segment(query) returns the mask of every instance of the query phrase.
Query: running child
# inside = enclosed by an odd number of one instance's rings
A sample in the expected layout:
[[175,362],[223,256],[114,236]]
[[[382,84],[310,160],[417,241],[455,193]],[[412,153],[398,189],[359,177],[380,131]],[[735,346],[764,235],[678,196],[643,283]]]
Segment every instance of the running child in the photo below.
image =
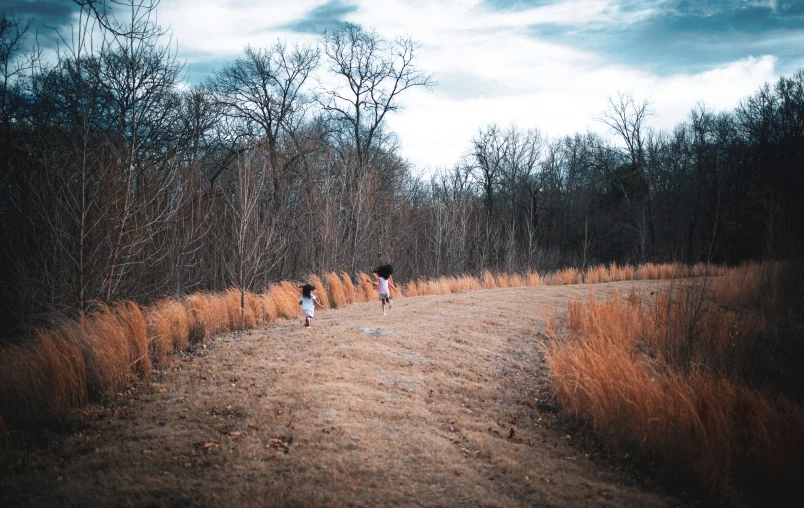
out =
[[397,291],[397,287],[390,282],[389,279],[394,269],[388,264],[377,267],[373,271],[377,276],[378,282],[370,281],[374,286],[378,287],[380,297],[382,306],[383,315],[387,315],[385,308],[387,302],[389,309],[393,306],[392,305],[390,294],[389,287]]
[[302,305],[302,309],[305,317],[305,327],[309,328],[314,317],[314,311],[316,306],[324,310],[324,306],[320,304],[312,293],[315,288],[312,284],[306,284],[301,287],[302,291],[302,295],[299,301],[300,305]]

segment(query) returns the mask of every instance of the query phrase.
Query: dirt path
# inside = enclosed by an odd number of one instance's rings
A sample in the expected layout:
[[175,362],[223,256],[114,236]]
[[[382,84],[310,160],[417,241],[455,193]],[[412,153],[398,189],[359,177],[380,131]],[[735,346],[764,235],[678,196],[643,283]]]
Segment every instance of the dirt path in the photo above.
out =
[[263,329],[219,338],[214,344],[174,361],[172,369],[155,377],[152,384],[127,391],[104,408],[93,408],[75,432],[50,435],[48,445],[33,455],[31,464],[16,465],[13,476],[0,479],[0,505],[51,505],[267,506],[274,505],[339,506],[416,505],[429,506],[659,506],[678,505],[679,501],[637,484],[632,477],[583,452],[559,429],[549,407],[549,384],[541,350],[544,317],[565,312],[568,299],[612,294],[616,286],[626,296],[633,285],[641,294],[655,290],[661,283],[649,281],[576,286],[555,286],[507,289],[395,300],[395,305],[384,318],[378,302],[318,312],[313,329],[304,330],[300,319],[275,323]]

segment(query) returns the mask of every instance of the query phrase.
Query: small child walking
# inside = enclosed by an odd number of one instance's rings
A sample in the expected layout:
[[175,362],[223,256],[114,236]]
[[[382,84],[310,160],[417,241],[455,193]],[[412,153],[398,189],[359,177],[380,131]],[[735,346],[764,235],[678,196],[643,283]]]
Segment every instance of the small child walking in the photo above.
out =
[[314,317],[314,311],[316,306],[324,310],[324,306],[319,303],[313,293],[315,287],[310,284],[306,284],[301,287],[302,291],[302,295],[299,301],[300,304],[305,317],[305,327],[309,328]]
[[372,272],[377,275],[378,282],[370,281],[374,286],[378,288],[382,306],[383,315],[387,315],[385,308],[387,303],[390,309],[392,305],[390,294],[389,287],[397,291],[397,287],[390,282],[389,279],[393,271],[393,267],[389,264],[377,267]]

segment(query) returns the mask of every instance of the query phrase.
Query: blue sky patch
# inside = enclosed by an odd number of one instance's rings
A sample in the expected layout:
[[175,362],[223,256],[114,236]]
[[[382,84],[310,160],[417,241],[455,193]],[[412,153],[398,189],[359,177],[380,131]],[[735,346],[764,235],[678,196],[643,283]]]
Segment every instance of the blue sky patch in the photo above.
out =
[[347,15],[356,11],[358,7],[350,2],[341,0],[328,0],[327,2],[314,8],[306,13],[303,18],[297,20],[280,28],[282,28],[301,33],[319,34],[325,31],[330,31],[337,30],[345,23],[344,19]]

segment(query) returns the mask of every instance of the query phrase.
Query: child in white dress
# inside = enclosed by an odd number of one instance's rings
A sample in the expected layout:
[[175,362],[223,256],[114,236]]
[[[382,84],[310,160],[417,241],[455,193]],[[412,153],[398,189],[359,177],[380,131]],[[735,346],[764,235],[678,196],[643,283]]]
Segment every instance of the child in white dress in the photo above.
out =
[[397,287],[389,280],[394,268],[390,265],[383,265],[374,269],[373,271],[377,276],[377,282],[371,281],[374,286],[378,287],[382,306],[383,315],[387,315],[385,308],[387,302],[389,309],[392,307],[391,298],[389,287],[397,291]]
[[300,304],[305,317],[305,327],[309,328],[314,317],[315,306],[324,309],[323,305],[320,304],[312,293],[315,288],[312,284],[306,284],[301,287],[302,291],[302,295],[299,301]]

